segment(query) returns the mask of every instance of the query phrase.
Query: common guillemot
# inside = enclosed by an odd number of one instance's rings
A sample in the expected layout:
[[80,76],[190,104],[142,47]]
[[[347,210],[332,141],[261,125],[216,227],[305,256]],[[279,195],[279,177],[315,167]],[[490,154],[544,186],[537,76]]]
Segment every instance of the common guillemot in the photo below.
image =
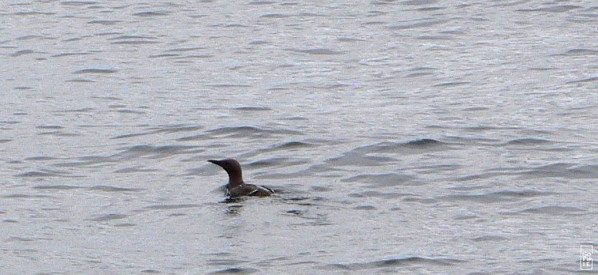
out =
[[226,187],[227,194],[230,198],[234,198],[244,196],[253,196],[264,197],[272,195],[275,191],[272,189],[267,187],[244,183],[242,176],[242,171],[239,162],[233,159],[224,159],[222,160],[209,160],[207,161],[222,167],[226,171],[229,177],[228,183]]

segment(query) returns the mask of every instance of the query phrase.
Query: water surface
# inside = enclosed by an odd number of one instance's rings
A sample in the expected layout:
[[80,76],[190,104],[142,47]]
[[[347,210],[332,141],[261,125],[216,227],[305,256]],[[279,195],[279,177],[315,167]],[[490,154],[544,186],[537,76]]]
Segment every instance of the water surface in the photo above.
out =
[[[28,3],[0,3],[0,94],[0,178],[0,269],[6,274],[140,273],[191,274],[218,273],[322,274],[339,273],[453,273],[460,274],[533,273],[578,273],[580,245],[597,245],[595,184],[598,177],[598,97],[598,6],[592,1],[483,1],[464,3],[418,0],[309,3],[265,1],[108,2],[51,0]],[[226,174],[206,159],[233,157],[243,163],[245,180],[278,189],[276,197],[226,202],[221,187],[226,181]]]

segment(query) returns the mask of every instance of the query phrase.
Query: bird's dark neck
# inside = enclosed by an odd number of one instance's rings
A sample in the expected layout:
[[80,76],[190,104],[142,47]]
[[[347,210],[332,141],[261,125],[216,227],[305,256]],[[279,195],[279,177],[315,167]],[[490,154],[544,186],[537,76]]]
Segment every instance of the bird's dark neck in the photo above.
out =
[[244,184],[243,177],[242,179],[242,175],[239,171],[239,173],[229,173],[229,181],[227,185],[228,188],[231,189],[239,186],[243,184]]

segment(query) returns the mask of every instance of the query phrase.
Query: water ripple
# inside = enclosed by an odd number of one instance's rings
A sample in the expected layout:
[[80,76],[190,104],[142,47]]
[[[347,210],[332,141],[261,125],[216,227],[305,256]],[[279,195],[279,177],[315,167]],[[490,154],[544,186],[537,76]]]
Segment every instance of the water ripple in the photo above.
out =
[[530,9],[519,9],[515,11],[524,12],[545,12],[558,13],[565,12],[576,9],[582,8],[581,6],[573,5],[561,5],[557,6],[549,7]]
[[537,214],[544,214],[552,216],[557,215],[564,215],[568,216],[573,215],[581,215],[587,211],[576,207],[560,206],[541,206],[539,207],[534,207],[526,209],[516,212],[504,213],[507,214],[522,214],[526,213]]
[[442,24],[449,22],[449,20],[441,20],[429,19],[425,19],[420,22],[412,23],[407,23],[400,25],[390,26],[389,29],[394,30],[403,30],[417,28],[423,28],[432,26]]
[[251,268],[241,268],[235,267],[233,268],[228,268],[208,273],[209,274],[250,274],[258,272],[259,270]]
[[94,190],[106,192],[137,192],[145,190],[146,189],[136,188],[128,188],[112,186],[102,185],[97,185],[89,188],[90,190]]
[[98,2],[94,1],[61,1],[60,3],[61,5],[72,6],[80,6],[93,5],[98,4]]
[[200,207],[203,205],[197,204],[159,204],[155,205],[146,206],[145,209],[158,210],[171,210],[175,209],[192,208]]
[[542,144],[551,143],[551,141],[545,139],[537,138],[517,138],[519,139],[514,139],[507,142],[505,145],[538,145]]
[[358,147],[347,152],[343,153],[343,155],[339,157],[329,158],[326,162],[335,166],[353,166],[357,165],[362,166],[378,166],[390,162],[396,161],[398,159],[386,156],[375,156],[369,155],[374,153],[387,155],[390,154],[398,154],[402,155],[409,154],[418,154],[433,151],[449,149],[446,143],[431,139],[423,138],[425,139],[418,139],[405,142],[382,142],[364,146]]
[[132,14],[133,16],[146,17],[162,16],[170,14],[166,11],[148,11],[146,12],[140,12]]
[[548,192],[541,192],[530,190],[516,191],[512,191],[508,190],[506,191],[502,191],[485,193],[481,194],[461,194],[441,196],[437,198],[441,200],[456,201],[471,201],[481,203],[486,203],[507,202],[518,201],[524,199],[533,197],[555,195],[554,193]]
[[203,129],[203,127],[196,125],[175,124],[173,125],[163,125],[161,126],[148,128],[146,131],[138,133],[126,134],[115,136],[111,139],[118,139],[134,137],[141,136],[157,134],[166,133],[173,133],[186,132],[195,131]]
[[129,217],[128,215],[120,214],[107,214],[105,215],[104,215],[91,219],[93,221],[108,221],[122,219]]
[[72,175],[68,172],[64,171],[51,170],[45,169],[40,169],[40,170],[21,173],[16,175],[18,177],[37,177],[41,178],[52,177],[67,177],[72,178],[81,177],[83,176]]
[[442,266],[450,266],[464,262],[461,260],[450,258],[431,258],[416,256],[410,256],[412,257],[396,258],[362,263],[342,264],[330,264],[323,266],[319,267],[319,269],[332,270],[349,270],[353,271],[362,270],[372,270],[380,268],[417,265],[422,266],[435,266],[433,265]]
[[124,148],[122,152],[115,155],[115,156],[126,159],[133,158],[143,157],[156,158],[163,158],[168,157],[179,154],[187,154],[197,152],[195,149],[200,146],[182,145],[164,145],[160,146],[148,145],[135,145],[128,147]]
[[395,173],[387,173],[385,174],[374,174],[360,175],[340,180],[346,182],[365,182],[370,183],[369,187],[378,188],[391,187],[408,184],[414,177],[407,175],[403,175]]
[[250,138],[264,138],[269,137],[275,135],[285,135],[283,136],[292,135],[299,135],[302,133],[297,131],[292,130],[278,129],[267,129],[250,126],[240,126],[236,127],[225,127],[209,130],[208,133],[213,136],[232,138],[237,138],[241,137]]
[[302,53],[313,55],[336,55],[344,53],[341,51],[337,51],[329,49],[324,48],[306,49],[298,49],[288,48],[287,51]]
[[94,68],[91,68],[87,69],[83,69],[75,71],[74,74],[108,74],[117,72],[117,70],[113,69],[104,69]]
[[34,51],[32,50],[26,49],[28,50],[21,50],[14,53],[9,56],[15,57],[18,57],[24,55],[26,55],[34,53]]

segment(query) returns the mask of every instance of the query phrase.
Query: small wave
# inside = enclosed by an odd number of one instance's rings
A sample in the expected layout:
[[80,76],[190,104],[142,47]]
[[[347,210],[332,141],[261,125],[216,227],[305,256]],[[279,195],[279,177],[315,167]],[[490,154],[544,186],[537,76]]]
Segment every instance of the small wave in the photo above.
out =
[[144,114],[147,112],[143,111],[139,111],[130,109],[120,109],[115,111],[119,113],[132,114]]
[[175,209],[192,208],[199,207],[202,205],[198,204],[173,204],[167,205],[169,204],[160,204],[156,205],[152,205],[144,207],[147,209],[158,210],[170,210]]
[[182,48],[176,48],[165,50],[168,52],[187,52],[191,51],[204,50],[208,48],[204,47],[184,47]]
[[235,135],[254,134],[265,133],[269,132],[268,130],[264,130],[256,127],[248,126],[241,126],[237,127],[224,127],[216,129],[211,130],[207,131],[215,135]]
[[18,11],[11,14],[16,15],[24,16],[31,15],[47,15],[47,16],[51,15],[55,15],[57,13],[53,12],[48,12],[30,11]]
[[60,112],[71,113],[89,113],[95,110],[95,108],[87,107],[83,108],[77,109],[69,109],[60,111]]
[[490,235],[486,235],[488,236],[483,236],[471,239],[474,241],[477,242],[497,241],[501,241],[508,240],[508,238],[502,236]]
[[14,89],[17,90],[33,90],[33,88],[29,86],[15,86]]
[[18,57],[24,55],[26,55],[34,53],[34,51],[32,50],[21,50],[19,51],[18,51],[10,55],[10,56],[14,57]]
[[113,157],[95,156],[84,156],[80,158],[79,157],[79,161],[73,162],[58,163],[54,166],[61,167],[77,167],[92,166],[102,164],[117,162],[118,161],[112,158]]
[[558,13],[570,11],[570,10],[582,8],[581,6],[571,5],[562,5],[558,6],[548,7],[543,8],[529,9],[519,9],[515,11],[524,12],[545,12]]
[[118,24],[122,22],[121,20],[93,20],[86,22],[89,24],[98,24],[107,26],[114,25]]
[[47,170],[43,170],[35,171],[31,171],[15,175],[18,177],[78,177],[80,176],[75,176],[68,174],[70,173],[59,171],[53,171]]
[[36,126],[37,129],[52,129],[56,130],[59,129],[63,129],[64,127],[56,125],[42,125],[40,126]]
[[407,142],[407,143],[403,144],[407,146],[419,147],[423,147],[434,146],[439,145],[444,143],[434,139],[423,138],[425,139],[419,139]]
[[119,139],[140,136],[163,133],[169,133],[188,132],[195,131],[203,129],[203,126],[193,125],[177,124],[172,125],[164,125],[156,127],[149,128],[148,131],[137,133],[125,134],[112,137],[111,139]]
[[113,38],[108,39],[111,40],[120,40],[137,39],[155,39],[155,38],[151,36],[135,35],[120,35],[120,36]]
[[151,44],[155,44],[160,43],[156,41],[140,40],[122,40],[124,41],[119,41],[111,42],[111,44],[118,45],[138,45]]
[[298,49],[288,48],[284,50],[288,51],[302,53],[313,55],[334,55],[343,54],[343,52],[341,51],[337,51],[329,49],[324,48],[306,49]]
[[358,198],[362,198],[367,197],[365,198],[371,197],[389,199],[399,198],[407,196],[410,196],[411,194],[400,193],[394,192],[382,192],[370,190],[366,190],[368,191],[356,192],[358,193],[352,193],[348,195],[349,197]]
[[8,198],[20,198],[18,199],[25,198],[46,198],[50,196],[44,195],[38,195],[20,194],[7,194],[9,195],[4,195],[1,197]]
[[564,215],[581,214],[587,211],[576,207],[556,206],[541,206],[543,207],[538,207],[530,208],[517,212],[518,213],[526,213],[541,214],[560,215]]
[[433,75],[433,73],[429,72],[418,72],[414,73],[411,73],[406,76],[407,77],[411,78],[413,77],[417,77]]
[[21,36],[16,38],[16,40],[20,41],[27,40],[43,40],[45,39],[44,36],[38,35],[24,35],[26,36]]
[[351,37],[339,37],[338,36],[337,41],[344,42],[362,42],[367,40],[359,38]]
[[149,129],[155,131],[151,133],[173,133],[184,132],[195,131],[200,130],[204,128],[203,126],[195,125],[175,124],[173,125],[163,125],[155,128],[151,128]]
[[142,191],[145,189],[137,188],[127,188],[111,186],[103,185],[97,185],[89,188],[90,190],[94,190],[108,192],[135,192]]
[[121,219],[128,217],[129,217],[128,215],[120,214],[106,214],[108,215],[104,215],[91,219],[93,221],[107,221]]
[[417,28],[423,28],[441,24],[443,24],[450,21],[448,20],[426,20],[422,22],[421,22],[406,24],[393,26],[389,27],[389,29],[394,30],[401,30]]
[[411,257],[397,258],[382,260],[375,261],[363,263],[339,264],[329,264],[319,268],[321,269],[344,270],[368,270],[382,268],[395,267],[399,266],[422,265],[426,265],[449,266],[464,262],[461,260],[449,258],[431,258],[415,256]]
[[410,257],[394,259],[383,260],[370,263],[376,266],[382,267],[387,266],[391,266],[407,264],[428,264],[448,266],[453,264],[463,262],[455,259],[445,258],[430,258],[414,256],[415,257]]
[[519,138],[521,139],[516,139],[508,141],[506,144],[509,145],[535,145],[549,143],[552,141],[544,139],[536,138]]
[[249,45],[261,45],[270,44],[270,42],[266,40],[256,40],[251,42],[250,41]]
[[319,192],[326,192],[333,191],[334,189],[333,187],[325,186],[321,186],[313,185],[310,187],[312,191]]
[[399,149],[404,148],[410,148],[425,149],[434,147],[444,145],[444,143],[434,139],[424,138],[422,139],[418,139],[400,143],[394,142],[386,142],[375,144],[372,149],[377,152],[385,152]]
[[166,11],[148,11],[146,12],[142,12],[134,13],[133,16],[147,17],[156,16],[162,16],[170,14]]
[[203,134],[199,134],[195,135],[187,136],[176,139],[176,141],[189,141],[202,140],[209,139],[211,138],[207,135]]
[[249,106],[245,106],[243,107],[238,107],[234,108],[234,110],[243,111],[269,111],[273,109],[267,107]]
[[290,141],[281,144],[275,145],[269,148],[266,148],[259,151],[263,152],[284,151],[292,150],[294,149],[307,148],[315,146],[314,144],[300,141]]
[[132,137],[148,135],[148,133],[136,133],[132,134],[127,134],[115,136],[110,139],[117,139],[128,138]]
[[25,158],[25,160],[30,161],[41,161],[56,160],[57,158],[45,156],[37,156],[35,157],[29,157]]
[[114,156],[125,158],[133,158],[137,157],[148,156],[151,158],[162,158],[167,157],[178,154],[192,153],[196,151],[191,149],[195,149],[200,146],[182,145],[165,145],[161,146],[145,145],[136,145],[124,149],[122,152]]
[[376,174],[360,175],[345,179],[340,180],[343,182],[364,182],[371,183],[371,187],[391,187],[399,185],[403,185],[411,181],[413,178],[412,176],[396,174],[397,173],[387,173],[385,174]]
[[450,87],[463,85],[468,84],[472,83],[471,82],[461,81],[454,81],[450,82],[445,82],[433,85],[433,87]]
[[108,74],[117,72],[117,70],[113,69],[102,69],[94,68],[91,68],[87,69],[83,69],[75,71],[74,74]]
[[593,82],[598,81],[598,76],[596,77],[585,78],[583,79],[575,80],[567,82],[568,84],[577,83]]
[[132,227],[137,225],[138,224],[130,223],[118,223],[113,225],[116,227]]
[[565,163],[556,163],[537,167],[532,169],[521,173],[520,174],[528,176],[539,177],[554,177],[558,178],[581,179],[593,179],[598,178],[598,165],[594,165],[574,166],[573,164]]
[[361,206],[357,206],[352,209],[359,210],[377,210],[377,208],[371,205],[359,205]]
[[460,200],[471,201],[483,203],[492,203],[510,201],[517,201],[526,198],[541,196],[553,195],[555,193],[545,192],[541,192],[529,190],[519,191],[505,191],[493,192],[482,194],[462,194],[442,196],[437,199],[450,200],[448,201]]
[[589,177],[598,178],[598,165],[583,165],[585,166],[574,167],[576,168],[569,169],[569,171],[575,173],[575,174],[584,175]]
[[209,84],[206,86],[217,88],[247,88],[251,87],[251,85],[245,84],[227,83],[215,83],[213,84]]
[[418,149],[414,151],[419,153],[421,149],[422,150],[442,148],[442,146],[447,144],[434,139],[422,138],[424,139],[418,139],[405,142],[382,142],[370,145],[363,146],[355,148],[344,154],[350,156],[365,156],[371,153],[402,153],[413,152],[412,149]]
[[341,156],[328,159],[326,162],[337,166],[379,166],[385,163],[395,161],[398,159],[386,156],[372,156],[371,153],[390,154],[395,154],[418,153],[425,152],[429,150],[435,150],[442,149],[446,144],[437,140],[425,138],[423,139],[418,139],[405,142],[384,142],[358,147],[346,152]]
[[262,18],[287,18],[291,16],[286,14],[273,13],[271,14],[266,14],[259,16]]
[[344,154],[340,157],[334,157],[325,161],[333,166],[380,166],[386,163],[396,161],[396,159],[387,157],[369,156],[361,155],[350,152]]
[[266,167],[271,166],[280,165],[286,162],[290,158],[269,158],[271,159],[267,159],[255,161],[247,164],[246,166],[249,167]]
[[256,127],[250,126],[239,126],[237,127],[224,127],[207,131],[212,135],[219,136],[224,135],[228,137],[254,137],[252,138],[261,137],[267,137],[278,134],[283,135],[298,135],[302,133],[293,130],[279,129],[264,129]]
[[63,1],[59,3],[62,5],[74,6],[78,6],[93,5],[98,4],[98,2],[94,1]]
[[559,55],[568,56],[585,56],[589,55],[591,56],[598,55],[598,50],[594,50],[588,49],[578,48],[580,49],[571,49]]
[[[443,40],[452,40],[454,39],[453,36],[447,35],[421,35],[423,36],[419,36],[415,39],[422,40],[438,41]],[[449,83],[453,83],[449,86],[465,84],[472,83],[470,82],[446,82]],[[440,87],[438,86],[443,84],[437,84],[439,85],[434,85],[434,87]]]
[[434,4],[438,2],[438,0],[409,0],[401,2],[401,5],[415,5],[413,6],[425,5]]
[[208,273],[209,274],[250,274],[258,272],[258,270],[257,269],[249,268],[239,268],[236,267],[232,268],[228,268]]
[[156,172],[160,170],[156,169],[146,169],[135,167],[131,167],[127,168],[124,168],[114,171],[114,173],[141,173]]
[[147,57],[152,58],[162,58],[175,57],[179,57],[182,55],[178,54],[157,54],[155,55],[150,55]]
[[285,149],[301,147],[312,147],[313,145],[314,144],[304,142],[296,141],[290,141],[277,146],[277,148],[281,149]]
[[51,135],[61,137],[68,137],[81,136],[80,134],[70,133],[65,133],[58,131],[53,131],[49,132],[46,132],[38,133],[38,135]]
[[31,242],[36,240],[31,238],[27,238],[21,237],[13,236],[8,238],[4,241],[9,243],[12,242]]
[[65,185],[40,185],[38,186],[34,186],[33,189],[46,190],[68,190],[84,188],[79,186]]
[[93,83],[94,81],[88,79],[76,78],[74,79],[70,79],[65,81],[65,82],[80,83]]

